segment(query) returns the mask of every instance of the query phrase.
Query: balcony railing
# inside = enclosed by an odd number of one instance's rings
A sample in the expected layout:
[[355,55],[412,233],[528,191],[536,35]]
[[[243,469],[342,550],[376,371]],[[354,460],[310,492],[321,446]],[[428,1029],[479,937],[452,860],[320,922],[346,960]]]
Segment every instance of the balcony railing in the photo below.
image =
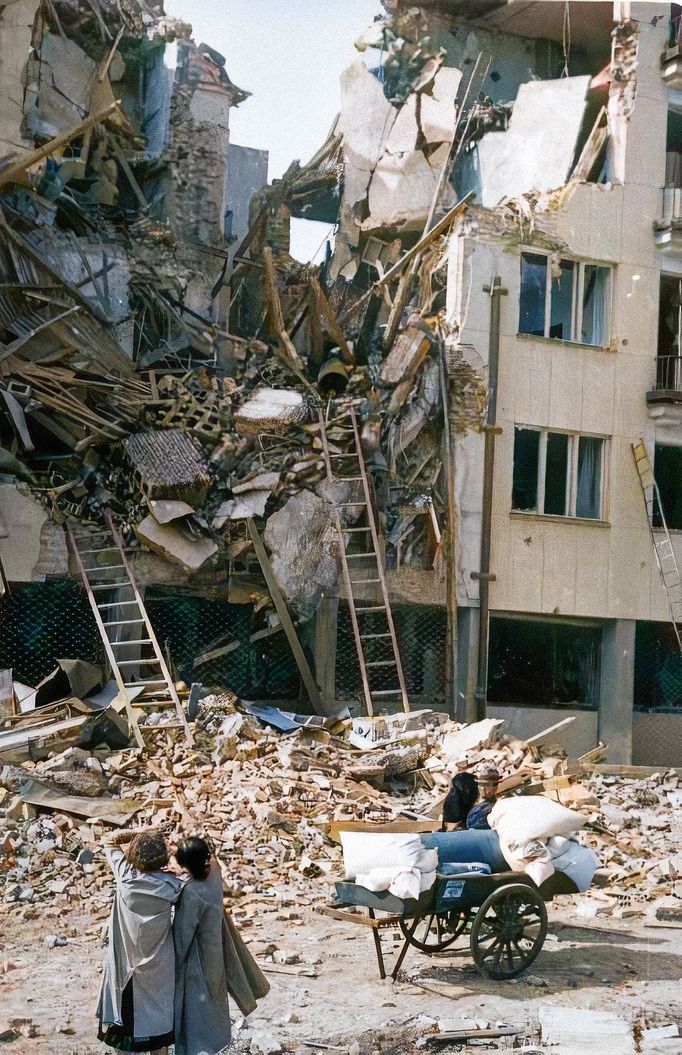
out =
[[677,355],[659,356],[657,360],[657,368],[656,381],[651,393],[654,400],[662,397],[664,393],[677,393],[682,399],[682,356]]

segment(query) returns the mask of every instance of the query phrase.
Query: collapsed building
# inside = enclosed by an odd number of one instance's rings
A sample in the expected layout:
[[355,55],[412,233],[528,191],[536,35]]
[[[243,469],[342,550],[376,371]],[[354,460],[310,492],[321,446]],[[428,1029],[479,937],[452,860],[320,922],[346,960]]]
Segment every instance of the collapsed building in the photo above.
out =
[[[223,59],[155,5],[22,2],[0,9],[0,82],[11,101],[0,127],[2,287],[0,553],[4,582],[0,667],[15,671],[10,697],[43,680],[63,657],[107,663],[127,704],[178,702],[176,683],[226,687],[248,700],[289,700],[331,716],[343,705],[368,714],[426,704],[460,718],[508,717],[524,737],[571,717],[565,744],[575,755],[607,742],[612,760],[675,764],[682,681],[678,516],[680,421],[676,155],[678,20],[668,4],[385,1],[385,14],[356,41],[359,52],[383,52],[375,70],[358,59],[342,77],[342,111],[316,156],[265,188],[262,157],[232,154],[228,111],[247,96],[229,80]],[[302,265],[288,253],[291,218],[336,224],[336,236],[321,268]]]

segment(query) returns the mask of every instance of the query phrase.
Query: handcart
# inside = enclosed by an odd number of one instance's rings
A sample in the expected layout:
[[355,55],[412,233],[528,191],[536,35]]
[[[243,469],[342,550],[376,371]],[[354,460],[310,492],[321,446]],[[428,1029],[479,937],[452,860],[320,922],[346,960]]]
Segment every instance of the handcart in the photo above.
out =
[[472,955],[478,971],[485,977],[496,980],[512,979],[528,968],[542,948],[547,932],[545,897],[525,873],[511,872],[488,874],[466,871],[453,874],[439,872],[432,888],[415,899],[403,900],[386,891],[373,892],[352,882],[336,882],[336,902],[319,910],[329,917],[368,927],[372,933],[381,979],[386,978],[386,967],[381,942],[381,931],[397,929],[402,933],[403,942],[390,975],[395,981],[410,946],[428,955],[444,952],[467,934]]

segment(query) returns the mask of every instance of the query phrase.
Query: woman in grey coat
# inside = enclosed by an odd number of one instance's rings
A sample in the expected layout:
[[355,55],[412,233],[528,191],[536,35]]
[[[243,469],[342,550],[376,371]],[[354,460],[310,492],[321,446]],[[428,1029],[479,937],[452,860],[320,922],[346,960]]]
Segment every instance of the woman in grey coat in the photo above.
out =
[[257,1000],[268,992],[269,985],[243,943],[224,909],[221,871],[208,843],[201,838],[190,838],[180,845],[175,855],[178,863],[191,877],[184,888],[176,909],[173,927],[176,957],[175,1028],[175,1055],[217,1055],[229,1042],[231,1037],[228,997],[230,992],[244,1016],[254,1010]]
[[131,840],[125,852],[111,845],[105,852],[116,881],[116,893],[109,924],[109,942],[97,1013],[100,1025],[98,1038],[120,1052],[151,1052],[155,1055],[164,1055],[173,1039],[175,965],[171,923],[172,908],[183,887],[180,879],[164,870],[169,858],[167,846],[161,835],[153,832],[136,834],[121,832],[116,841]]

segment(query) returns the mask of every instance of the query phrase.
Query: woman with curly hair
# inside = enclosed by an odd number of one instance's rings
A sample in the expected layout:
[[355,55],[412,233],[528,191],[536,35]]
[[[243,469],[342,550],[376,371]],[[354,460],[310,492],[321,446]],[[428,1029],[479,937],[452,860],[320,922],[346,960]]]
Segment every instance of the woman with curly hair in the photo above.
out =
[[[162,835],[151,832],[119,832],[111,839],[106,854],[116,882],[115,898],[110,918],[107,956],[97,1012],[100,1024],[98,1038],[120,1052],[150,1052],[154,1055],[167,1055],[167,1046],[173,1042],[175,971],[171,918],[172,908],[180,895],[183,881],[165,870],[169,860],[168,848]],[[130,840],[124,854],[117,844]]]
[[268,992],[269,984],[248,951],[223,906],[223,887],[220,867],[208,842],[196,836],[181,842],[175,854],[177,862],[190,875],[177,906],[173,927],[176,955],[175,1055],[214,1055],[230,1043],[230,1025],[228,993],[233,996],[242,1014],[247,1015],[255,1008],[257,1000]]

